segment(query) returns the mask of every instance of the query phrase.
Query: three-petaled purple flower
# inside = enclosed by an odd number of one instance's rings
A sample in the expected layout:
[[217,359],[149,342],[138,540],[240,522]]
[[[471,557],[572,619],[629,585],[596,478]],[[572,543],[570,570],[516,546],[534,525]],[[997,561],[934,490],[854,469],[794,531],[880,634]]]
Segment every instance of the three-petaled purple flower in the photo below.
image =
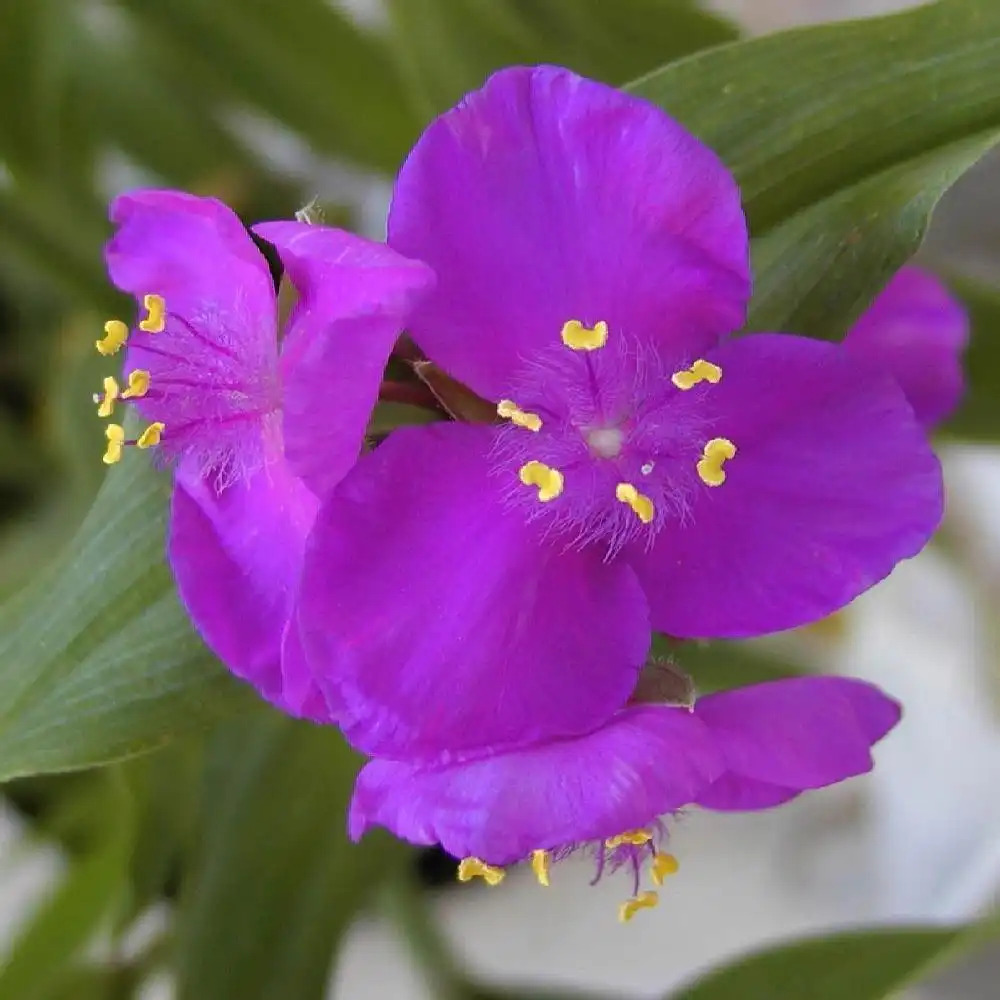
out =
[[[125,389],[109,376],[98,412],[111,417],[118,397],[130,400],[151,424],[134,442],[143,448],[155,444],[176,467],[167,549],[181,597],[206,642],[236,675],[251,682],[265,697],[294,714],[326,716],[326,709],[300,656],[285,651],[296,638],[287,627],[301,567],[304,544],[320,500],[356,460],[387,360],[413,299],[434,281],[430,270],[384,246],[338,230],[288,221],[258,225],[255,232],[275,246],[298,295],[279,346],[277,299],[267,263],[236,216],[220,202],[175,192],[149,190],[123,195],[113,203],[110,216],[119,229],[105,251],[109,273],[116,287],[137,297],[144,315],[131,333],[122,321],[110,320],[97,349],[111,355],[127,343]],[[116,462],[126,442],[123,424],[110,423],[105,461]]]
[[446,424],[400,430],[357,464],[319,510],[307,547],[297,617],[303,647],[334,718],[357,747],[376,756],[411,759],[523,746],[595,731],[628,701],[648,652],[651,629],[679,637],[744,637],[812,622],[844,605],[922,547],[942,516],[941,470],[909,403],[884,366],[842,346],[778,333],[724,339],[743,324],[750,289],[747,235],[736,184],[715,155],[657,108],[557,68],[504,70],[427,129],[400,171],[389,216],[388,244],[434,269],[437,285],[417,303],[407,328],[428,358],[497,406],[501,426]]

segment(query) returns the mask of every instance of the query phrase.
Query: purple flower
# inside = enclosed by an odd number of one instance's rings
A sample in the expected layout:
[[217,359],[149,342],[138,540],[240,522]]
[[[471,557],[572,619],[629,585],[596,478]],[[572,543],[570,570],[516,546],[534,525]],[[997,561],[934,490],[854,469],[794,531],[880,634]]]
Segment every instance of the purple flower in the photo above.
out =
[[963,395],[965,386],[961,357],[968,342],[969,322],[964,308],[935,276],[909,264],[897,273],[847,335],[845,345],[851,352],[876,362],[896,378],[922,425],[929,430],[950,415]]
[[[110,208],[117,232],[106,248],[107,266],[114,285],[138,298],[143,314],[131,336],[124,322],[110,321],[97,349],[111,355],[127,340],[124,389],[107,379],[100,413],[110,417],[118,397],[128,399],[151,425],[135,442],[140,448],[155,445],[176,468],[167,548],[182,600],[206,642],[234,673],[255,685],[265,696],[294,714],[314,714],[322,709],[312,678],[286,628],[306,537],[321,499],[355,462],[387,359],[413,301],[434,280],[428,268],[383,246],[337,230],[291,222],[272,222],[255,227],[258,234],[275,246],[298,295],[280,345],[276,296],[268,266],[235,214],[220,202],[177,192],[145,190],[123,195]],[[122,424],[109,424],[107,463],[117,461],[126,442]]]
[[[741,637],[785,629],[821,618],[845,604],[922,548],[942,514],[941,470],[910,407],[880,359],[838,345],[774,333],[723,339],[742,324],[750,291],[747,235],[736,184],[714,154],[656,107],[564,70],[546,67],[503,71],[428,128],[401,169],[390,212],[388,244],[434,268],[438,284],[417,306],[408,328],[427,357],[496,405],[502,426],[448,424],[400,430],[362,460],[323,503],[308,544],[297,616],[301,641],[333,716],[357,747],[372,755],[411,760],[542,744],[600,729],[627,702],[646,657],[652,628],[679,637]],[[419,765],[380,761],[370,775]]]
[[667,831],[661,817],[691,805],[728,810],[757,810],[789,800],[804,791],[833,784],[872,768],[870,750],[899,720],[899,706],[870,685],[856,680],[818,677],[773,682],[702,697],[692,708],[636,704],[620,711],[593,733],[505,751],[474,753],[436,763],[372,760],[360,772],[350,812],[350,835],[357,840],[370,825],[382,825],[417,845],[437,843],[462,860],[460,878],[479,876],[496,885],[506,865],[529,859],[542,884],[549,884],[549,863],[581,848],[595,854],[598,879],[604,870],[626,866],[633,874],[633,895],[621,908],[622,920],[657,901],[655,890],[640,891],[644,871],[657,886],[678,867],[675,858],[663,852]]

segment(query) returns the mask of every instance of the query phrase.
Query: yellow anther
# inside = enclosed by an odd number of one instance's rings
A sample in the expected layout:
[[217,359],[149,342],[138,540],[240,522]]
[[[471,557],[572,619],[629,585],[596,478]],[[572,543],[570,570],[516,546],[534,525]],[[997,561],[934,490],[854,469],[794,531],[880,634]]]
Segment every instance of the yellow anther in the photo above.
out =
[[519,469],[519,479],[525,486],[536,486],[538,490],[538,501],[543,502],[548,502],[556,498],[563,492],[564,484],[564,478],[562,473],[538,461],[533,460],[528,462]]
[[115,354],[126,342],[129,332],[128,326],[122,321],[114,319],[107,321],[104,325],[105,336],[94,343],[100,355],[107,356]]
[[497,412],[500,417],[508,419],[515,425],[537,433],[542,428],[542,419],[536,414],[521,410],[512,400],[502,399],[497,406]]
[[714,487],[720,486],[726,481],[726,474],[723,468],[724,463],[736,455],[737,449],[733,442],[726,438],[713,438],[704,446],[702,459],[698,461],[696,468],[699,476],[706,485]]
[[676,873],[679,869],[679,863],[673,854],[656,852],[653,857],[651,865],[651,876],[653,881],[657,886],[661,886],[667,877]]
[[619,907],[618,916],[619,921],[623,923],[629,922],[639,910],[654,908],[659,902],[658,894],[654,891],[646,891],[623,902]]
[[539,884],[546,887],[550,886],[550,858],[547,850],[536,850],[532,852],[531,861],[531,868]]
[[506,874],[503,868],[490,865],[476,857],[467,857],[460,861],[457,876],[459,881],[467,882],[477,877],[482,878],[489,886],[496,886],[503,880]]
[[112,423],[106,426],[105,431],[107,442],[106,450],[103,456],[103,462],[109,465],[117,463],[122,456],[125,440],[125,434],[124,429],[121,425]]
[[566,346],[574,350],[583,351],[590,351],[601,348],[606,344],[608,337],[608,327],[605,321],[597,322],[593,328],[586,328],[580,321],[570,320],[563,325],[561,332],[561,339]]
[[690,389],[703,381],[707,381],[711,384],[716,384],[722,379],[722,369],[717,365],[699,358],[687,369],[678,371],[672,375],[671,380],[678,389],[685,391]]
[[108,376],[103,379],[103,393],[100,398],[97,410],[97,415],[101,418],[105,418],[109,417],[113,414],[115,401],[119,398],[119,386],[115,378]]
[[605,847],[609,849],[614,849],[624,845],[637,846],[642,846],[648,843],[652,840],[652,834],[648,831],[640,828],[639,830],[627,831],[615,836],[605,839]]
[[146,294],[143,300],[147,315],[139,324],[139,329],[148,333],[157,333],[162,331],[165,326],[166,312],[165,301],[162,296],[155,294]]
[[646,496],[638,492],[633,485],[626,483],[621,483],[617,485],[615,493],[617,500],[628,505],[645,525],[652,522],[655,516],[655,508],[651,500]]
[[129,374],[127,387],[121,394],[122,399],[139,398],[145,396],[149,390],[151,378],[148,371],[140,369],[135,369]]
[[151,448],[159,444],[165,424],[161,422],[154,422],[149,425],[139,436],[136,441],[136,446],[141,449],[146,449]]

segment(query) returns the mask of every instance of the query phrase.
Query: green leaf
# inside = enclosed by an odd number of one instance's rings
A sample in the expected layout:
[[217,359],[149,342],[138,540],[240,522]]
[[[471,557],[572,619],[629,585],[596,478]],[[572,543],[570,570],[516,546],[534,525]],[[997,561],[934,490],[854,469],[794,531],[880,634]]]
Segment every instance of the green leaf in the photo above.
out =
[[787,944],[749,956],[710,973],[692,985],[670,996],[670,1000],[802,1000],[887,1000],[939,964],[962,953],[982,941],[983,927],[950,929],[899,928],[848,933]]
[[198,840],[198,850],[183,891],[176,962],[180,1000],[268,1000],[275,997],[322,1000],[339,938],[356,912],[372,898],[379,877],[393,873],[395,864],[408,855],[403,846],[386,835],[368,835],[357,847],[347,841],[344,815],[359,760],[348,751],[337,731],[292,721],[264,709],[223,726],[212,741],[204,793],[204,825]]
[[114,773],[108,773],[101,784],[104,817],[115,817],[109,833],[89,851],[71,863],[67,874],[51,896],[44,901],[16,942],[0,972],[0,995],[11,1000],[32,1000],[55,984],[71,962],[122,902],[126,888],[126,876],[134,833],[134,817],[128,792]]
[[588,76],[620,84],[670,59],[736,38],[736,29],[722,18],[703,12],[687,0],[618,0],[613,5],[604,0],[388,0],[400,61],[410,81],[411,92],[424,118],[443,110],[480,84],[490,72],[507,65],[545,63],[564,65]]
[[416,131],[418,122],[408,111],[406,95],[386,46],[379,37],[358,28],[349,17],[324,0],[295,0],[294,4],[263,0],[123,0],[150,47],[163,46],[177,63],[204,82],[204,90],[218,98],[234,97],[301,133],[318,149],[386,170],[394,169]]
[[130,452],[108,475],[94,505],[68,549],[31,584],[0,607],[0,780],[34,772],[64,770],[101,763],[160,746],[171,738],[201,729],[253,703],[253,695],[214,661],[195,636],[177,600],[163,554],[168,476],[153,470],[145,456]]
[[813,336],[839,337],[895,271],[917,250],[937,198],[1000,136],[1000,8],[989,0],[942,0],[903,15],[802,29],[713,49],[667,67],[635,83],[632,90],[664,106],[718,152],[740,182],[754,239],[755,295],[750,327],[778,327]]
[[957,436],[994,441],[1000,438],[1000,308],[1000,290],[984,283],[966,278],[953,278],[948,280],[952,290],[962,301],[969,312],[971,335],[965,366],[968,380],[968,391],[957,412],[945,425],[946,432]]

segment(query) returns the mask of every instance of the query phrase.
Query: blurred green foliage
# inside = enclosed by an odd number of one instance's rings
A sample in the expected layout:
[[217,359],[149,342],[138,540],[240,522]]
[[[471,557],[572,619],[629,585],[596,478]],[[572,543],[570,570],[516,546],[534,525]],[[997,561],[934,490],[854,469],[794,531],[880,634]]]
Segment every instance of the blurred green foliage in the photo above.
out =
[[[124,463],[105,477],[90,396],[105,368],[91,346],[102,318],[126,307],[104,278],[105,202],[121,187],[148,182],[219,195],[249,219],[289,216],[318,192],[354,224],[375,186],[388,180],[426,121],[501,64],[551,61],[635,90],[671,111],[718,149],[744,186],[755,242],[755,323],[837,338],[893,270],[917,249],[937,198],[995,139],[1000,126],[1000,77],[994,52],[1000,17],[989,0],[952,0],[888,22],[798,32],[672,60],[737,38],[733,25],[682,0],[385,0],[383,18],[365,26],[326,0],[0,0],[0,450],[0,664],[0,779],[11,779],[5,794],[38,836],[65,852],[66,873],[0,962],[0,995],[6,1000],[127,1000],[158,970],[176,973],[182,1000],[317,1000],[348,921],[375,897],[381,880],[404,887],[409,851],[383,837],[348,846],[342,818],[356,763],[335,733],[291,722],[259,706],[203,649],[183,617],[162,560],[165,479],[143,463]],[[750,992],[725,993],[727,972],[681,995],[802,1000],[802,984],[850,962],[876,971],[849,988],[875,1000],[957,936],[931,933],[800,946],[735,973]],[[1000,296],[992,289],[960,283],[973,308],[973,394],[953,431],[988,438],[1000,436],[996,349]],[[663,649],[682,660],[705,689],[782,675],[798,668],[755,646],[715,644]],[[437,983],[456,998],[552,996],[525,989],[486,990],[468,983],[437,947]],[[123,946],[137,918],[159,904],[177,914],[138,948]],[[387,906],[403,927],[430,926],[418,892]]]

